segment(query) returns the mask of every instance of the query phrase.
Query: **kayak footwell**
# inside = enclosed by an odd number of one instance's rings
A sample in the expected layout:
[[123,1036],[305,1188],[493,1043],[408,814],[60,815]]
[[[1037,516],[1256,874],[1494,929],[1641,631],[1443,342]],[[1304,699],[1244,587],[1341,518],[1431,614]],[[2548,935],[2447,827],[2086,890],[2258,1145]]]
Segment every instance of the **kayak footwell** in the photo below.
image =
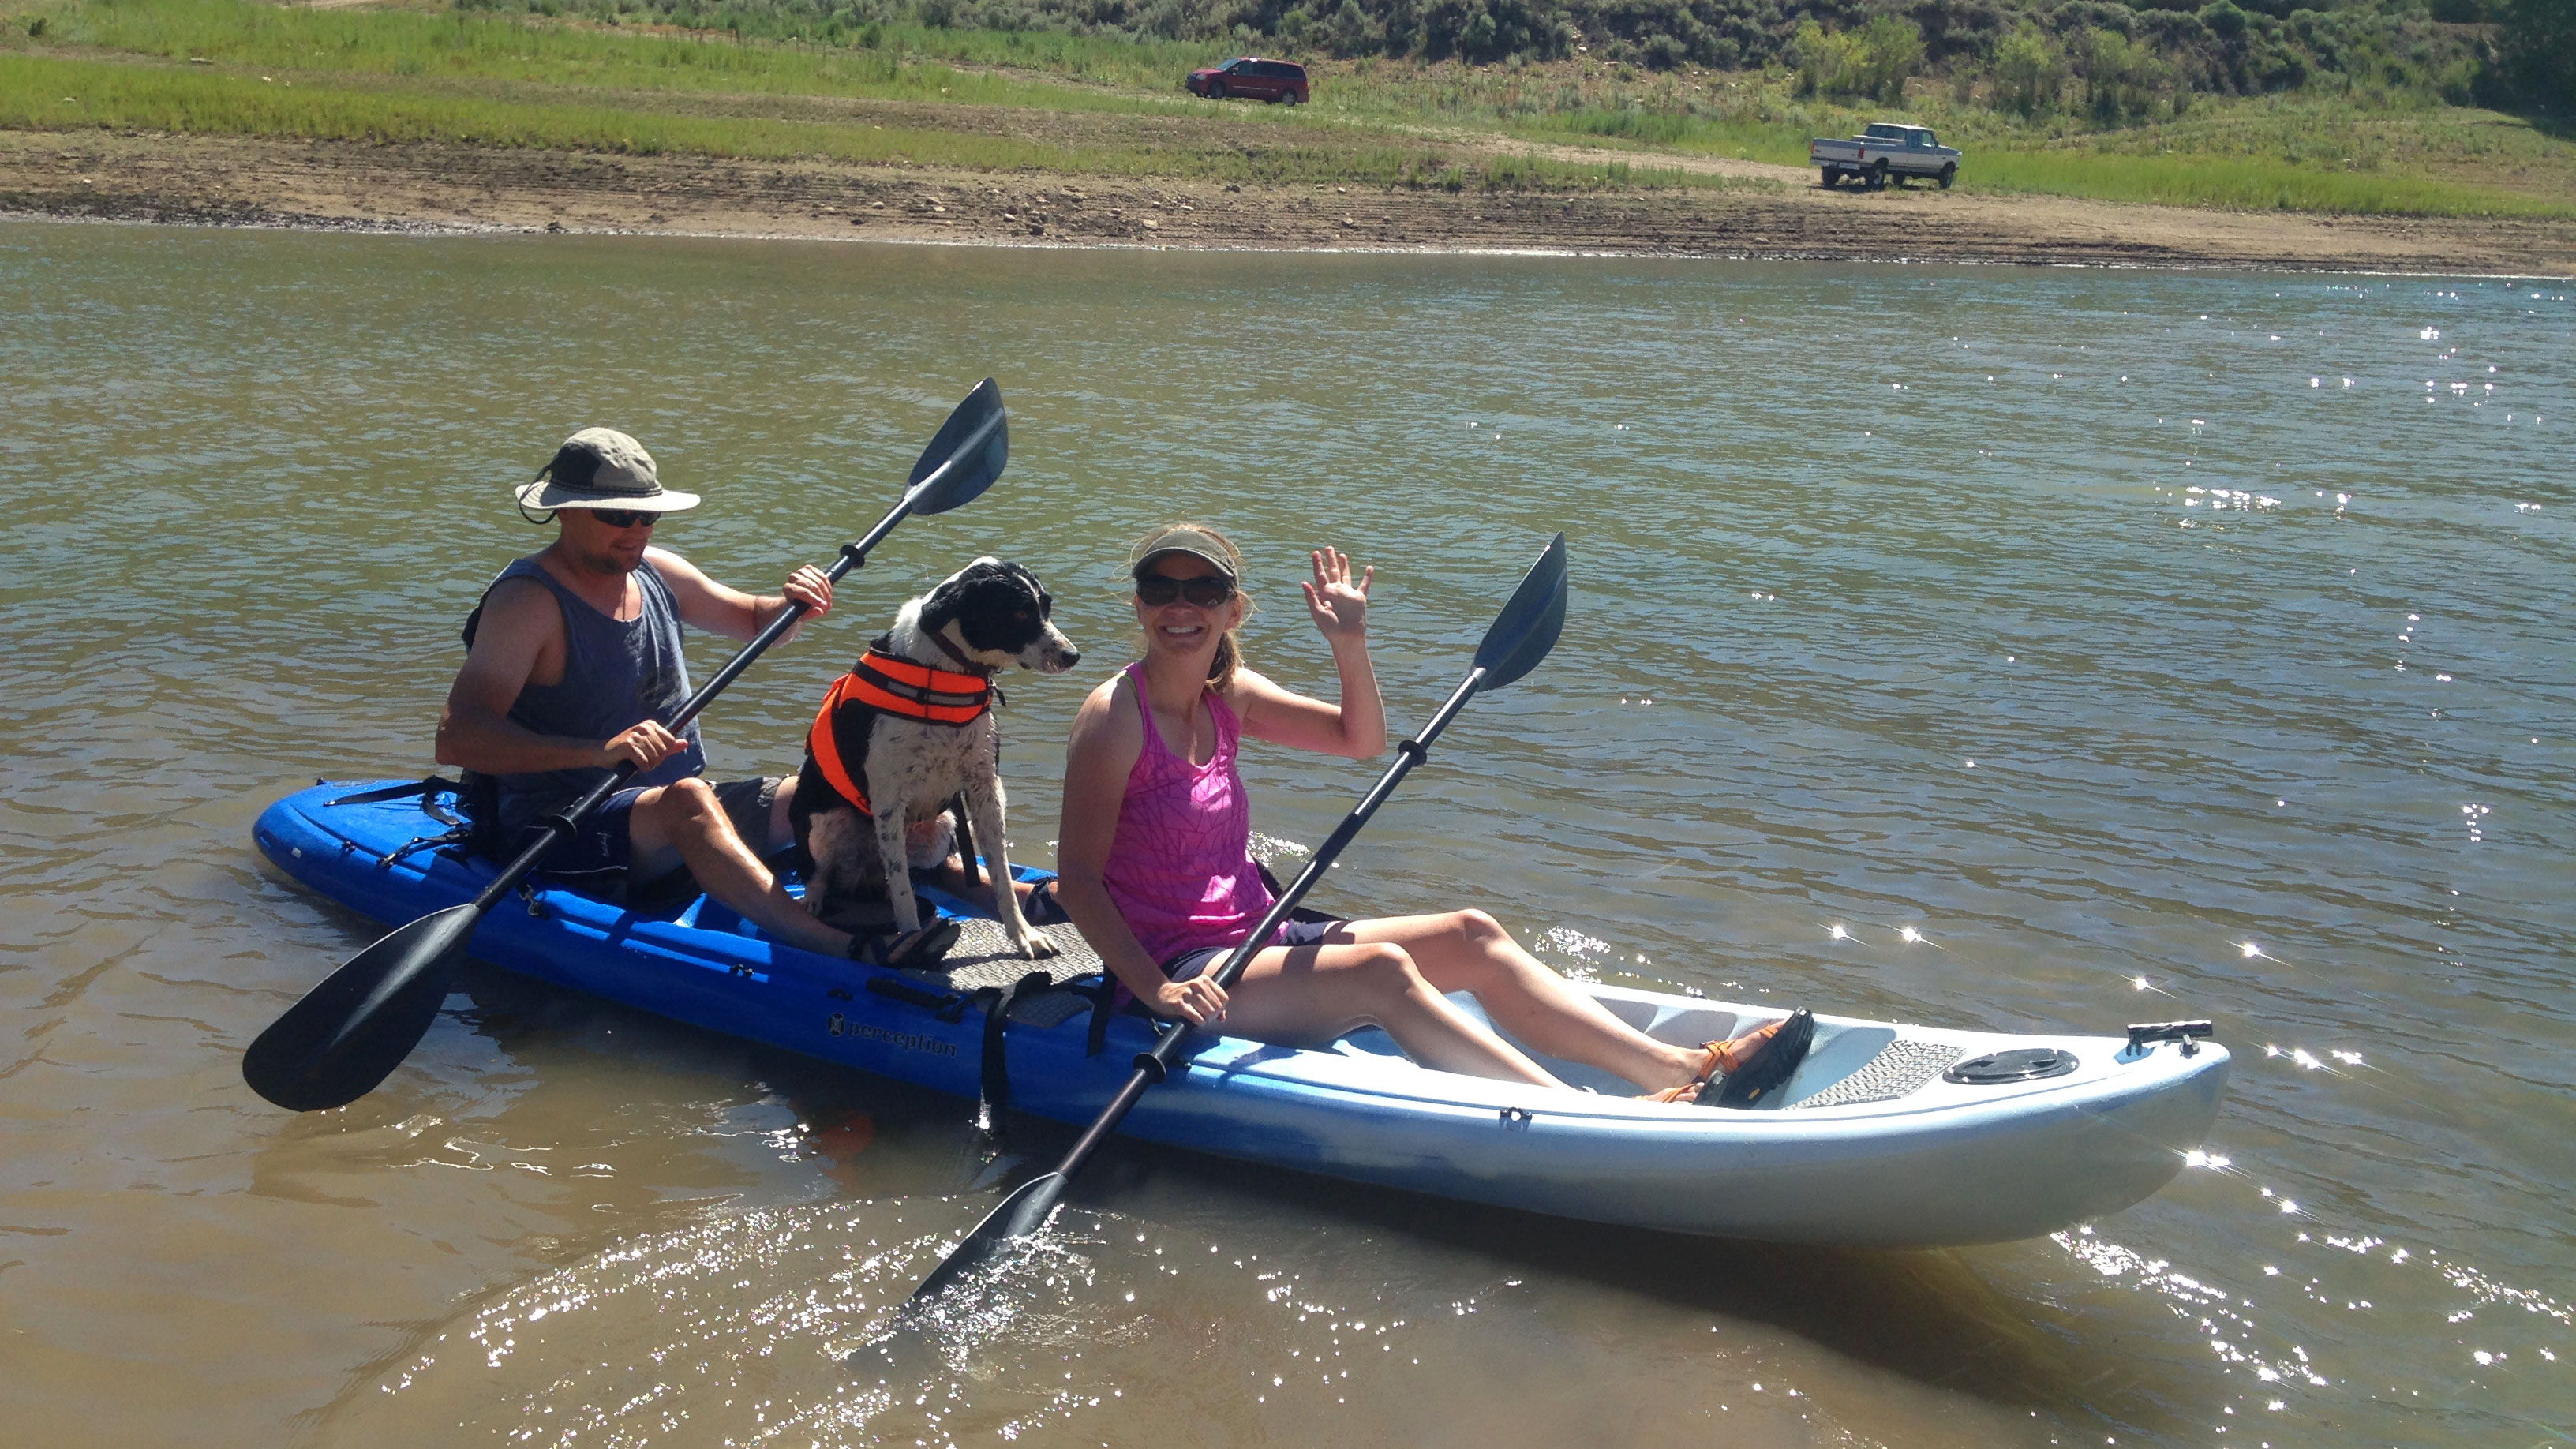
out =
[[1786,1104],[1785,1110],[1806,1110],[1898,1099],[1910,1095],[1961,1059],[1964,1054],[1956,1045],[1899,1038],[1892,1039],[1859,1068],[1812,1095]]
[[1058,954],[1032,961],[1017,954],[999,920],[965,913],[963,902],[942,902],[953,906],[960,923],[960,935],[939,965],[903,973],[925,984],[954,990],[1005,989],[1020,983],[1033,972],[1045,976],[1048,985],[1060,986],[1102,975],[1105,969],[1097,954],[1076,928],[1066,922],[1032,928],[1056,948]]

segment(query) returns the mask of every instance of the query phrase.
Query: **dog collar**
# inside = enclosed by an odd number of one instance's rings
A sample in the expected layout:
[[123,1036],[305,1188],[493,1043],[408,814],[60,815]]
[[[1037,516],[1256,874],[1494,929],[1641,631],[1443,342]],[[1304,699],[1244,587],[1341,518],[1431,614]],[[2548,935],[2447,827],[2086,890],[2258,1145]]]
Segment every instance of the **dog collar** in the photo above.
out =
[[[929,637],[950,659],[964,670],[978,677],[988,680],[996,672],[993,667],[980,664],[970,658],[940,631],[930,631]],[[882,639],[871,648],[880,649],[885,647],[890,640]]]

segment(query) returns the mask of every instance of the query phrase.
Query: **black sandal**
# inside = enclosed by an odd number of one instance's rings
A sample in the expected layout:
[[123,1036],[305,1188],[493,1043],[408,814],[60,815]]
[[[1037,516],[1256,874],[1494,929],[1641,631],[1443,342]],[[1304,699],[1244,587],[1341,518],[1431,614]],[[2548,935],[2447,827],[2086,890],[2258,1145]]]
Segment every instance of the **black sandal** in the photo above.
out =
[[1050,877],[1037,883],[1020,903],[1023,919],[1032,926],[1040,926],[1070,923],[1071,918],[1057,898],[1057,878]]
[[918,970],[937,965],[959,939],[960,929],[956,921],[942,918],[910,934],[875,933],[854,935],[849,950],[850,959],[868,965],[900,970]]
[[1765,1095],[1785,1083],[1807,1056],[1814,1036],[1814,1020],[1811,1011],[1801,1008],[1792,1013],[1758,1053],[1736,1070],[1726,1075],[1713,1105],[1724,1107],[1752,1107]]

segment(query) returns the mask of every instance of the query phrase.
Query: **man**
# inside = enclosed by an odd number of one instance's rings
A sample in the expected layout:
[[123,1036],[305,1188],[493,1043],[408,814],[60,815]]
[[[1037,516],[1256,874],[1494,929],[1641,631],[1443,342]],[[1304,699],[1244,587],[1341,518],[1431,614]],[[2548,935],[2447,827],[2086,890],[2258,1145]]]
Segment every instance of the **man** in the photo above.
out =
[[644,885],[685,865],[705,891],[784,943],[831,955],[848,954],[852,938],[818,921],[782,889],[760,857],[788,844],[793,778],[707,784],[696,721],[676,735],[666,726],[691,692],[679,634],[683,623],[746,642],[796,600],[818,617],[832,606],[831,580],[817,567],[799,567],[775,597],[754,597],[713,581],[678,555],[650,544],[662,516],[696,506],[697,496],[662,488],[651,456],[631,436],[591,427],[571,436],[536,479],[516,491],[523,514],[551,514],[560,532],[549,548],[515,561],[496,578],[467,627],[468,656],[451,689],[437,732],[436,760],[492,777],[498,792],[494,839],[514,843],[537,818],[568,806],[622,760],[639,771],[548,856],[542,869],[559,876],[624,872],[631,887]]

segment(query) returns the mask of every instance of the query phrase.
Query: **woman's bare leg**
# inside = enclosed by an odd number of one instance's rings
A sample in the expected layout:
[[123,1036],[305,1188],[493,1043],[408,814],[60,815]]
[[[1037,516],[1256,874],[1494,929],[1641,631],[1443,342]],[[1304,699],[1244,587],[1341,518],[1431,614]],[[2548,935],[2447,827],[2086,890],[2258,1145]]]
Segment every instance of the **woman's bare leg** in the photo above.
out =
[[1289,1044],[1322,1043],[1368,1023],[1380,1026],[1419,1064],[1437,1070],[1558,1087],[1566,1085],[1453,1005],[1419,972],[1403,947],[1387,943],[1328,944],[1318,946],[1270,947],[1258,952],[1230,992],[1222,1030],[1234,1035]]
[[1327,937],[1325,942],[1383,943],[1400,947],[1436,991],[1472,991],[1498,1026],[1542,1054],[1595,1066],[1652,1090],[1692,1081],[1705,1057],[1703,1051],[1660,1043],[1635,1030],[1551,968],[1531,957],[1491,916],[1475,909],[1447,913],[1350,922]]

